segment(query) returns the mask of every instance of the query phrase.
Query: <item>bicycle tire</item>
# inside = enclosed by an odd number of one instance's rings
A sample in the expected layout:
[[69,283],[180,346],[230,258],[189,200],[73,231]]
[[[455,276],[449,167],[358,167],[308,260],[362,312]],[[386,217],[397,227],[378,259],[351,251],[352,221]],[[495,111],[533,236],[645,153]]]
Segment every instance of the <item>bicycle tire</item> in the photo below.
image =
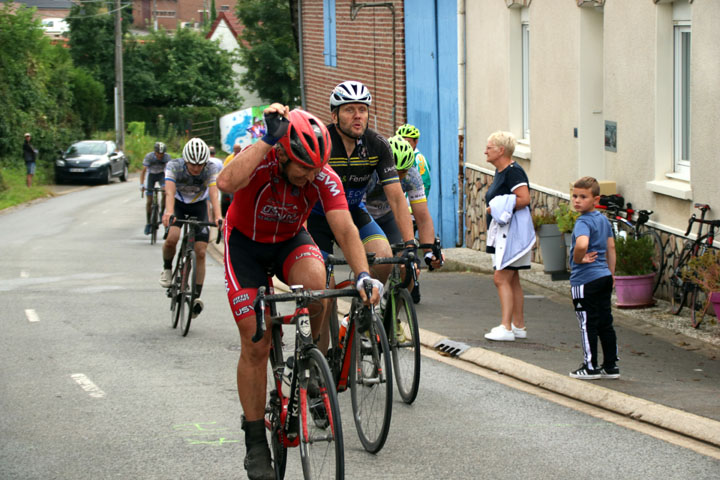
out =
[[625,221],[614,219],[610,221],[615,224],[616,224],[617,232],[618,237],[628,238],[634,238],[636,234],[635,227],[631,224],[625,223]]
[[649,229],[644,229],[639,233],[639,237],[649,236],[652,240],[654,248],[653,259],[652,258],[655,275],[653,282],[653,292],[654,294],[662,281],[663,275],[665,270],[664,247],[660,235],[655,230]]
[[157,239],[158,221],[158,207],[157,203],[152,205],[150,220],[151,229],[150,240],[151,245],[155,244]]
[[682,273],[687,267],[688,262],[692,256],[692,251],[694,243],[691,241],[686,241],[680,253],[673,260],[673,265],[669,281],[669,293],[671,304],[671,313],[678,315],[682,309],[686,301],[689,288],[688,282],[684,281],[682,277]]
[[386,305],[385,316],[385,325],[393,361],[393,372],[401,398],[406,403],[411,405],[416,398],[419,389],[421,362],[419,333],[416,310],[410,293],[404,288],[392,294]]
[[[284,437],[281,410],[282,412],[281,400],[278,393],[278,388],[281,388],[275,373],[279,363],[280,368],[283,368],[284,364],[282,360],[282,327],[277,326],[273,326],[271,334],[272,340],[269,356],[268,376],[267,385],[269,389],[268,396],[269,400],[266,408],[265,423],[271,437],[270,444],[273,465],[276,480],[282,480],[285,475],[287,460],[287,449],[283,442]],[[275,304],[271,304],[271,310],[274,311]]]
[[691,325],[697,329],[703,321],[708,305],[708,298],[705,292],[696,284],[691,284],[688,296],[689,302],[689,306],[691,313]]
[[392,372],[391,355],[385,331],[378,317],[374,315],[367,332],[361,333],[357,327],[357,323],[353,321],[355,330],[351,353],[350,382],[353,415],[358,435],[363,446],[369,453],[377,453],[382,449],[388,436],[392,413]]
[[178,274],[182,269],[181,261],[179,259],[173,272],[171,288],[170,286],[169,289],[171,319],[171,325],[173,329],[177,328],[180,316],[180,303],[181,298],[179,285],[180,283]]
[[[301,461],[305,479],[344,479],[344,448],[339,404],[332,373],[325,357],[317,347],[312,346],[303,353],[306,374],[299,373],[301,381],[300,396],[300,415],[299,442]],[[313,381],[317,382],[317,397],[313,398],[308,390]]]
[[180,317],[181,325],[181,335],[186,337],[189,331],[192,318],[192,309],[194,300],[196,297],[195,293],[196,277],[197,273],[196,268],[197,265],[195,252],[191,250],[185,254],[184,267],[181,284],[181,293],[182,297],[181,304],[181,313]]

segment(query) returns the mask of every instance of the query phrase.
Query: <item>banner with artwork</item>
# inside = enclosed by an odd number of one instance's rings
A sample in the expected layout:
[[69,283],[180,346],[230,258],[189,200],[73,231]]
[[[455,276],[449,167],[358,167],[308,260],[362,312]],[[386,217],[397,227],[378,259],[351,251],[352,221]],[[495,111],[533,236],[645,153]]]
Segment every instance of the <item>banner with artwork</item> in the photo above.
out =
[[243,148],[256,142],[265,134],[265,128],[263,120],[263,111],[269,105],[262,105],[248,108],[243,110],[236,111],[223,116],[219,120],[222,148],[225,152],[230,153],[235,143],[238,143]]

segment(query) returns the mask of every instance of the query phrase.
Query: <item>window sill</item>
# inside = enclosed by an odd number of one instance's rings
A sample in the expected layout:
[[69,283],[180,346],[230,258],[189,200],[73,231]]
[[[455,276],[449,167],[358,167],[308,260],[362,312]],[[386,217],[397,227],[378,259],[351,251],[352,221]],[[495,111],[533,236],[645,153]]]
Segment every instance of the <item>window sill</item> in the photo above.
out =
[[531,150],[529,144],[525,143],[517,142],[513,156],[525,160],[531,160]]
[[689,183],[684,181],[668,179],[666,180],[657,180],[646,182],[646,187],[652,192],[680,199],[685,200],[692,200],[692,189]]

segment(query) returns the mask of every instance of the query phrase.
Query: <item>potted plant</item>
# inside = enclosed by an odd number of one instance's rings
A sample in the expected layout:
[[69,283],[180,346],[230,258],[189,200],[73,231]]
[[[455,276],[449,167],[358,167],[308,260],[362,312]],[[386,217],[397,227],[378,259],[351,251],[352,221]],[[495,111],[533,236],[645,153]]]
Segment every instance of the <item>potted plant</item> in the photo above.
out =
[[554,215],[556,219],[559,231],[564,234],[566,246],[571,246],[571,237],[576,221],[579,217],[580,213],[572,209],[569,203],[562,203],[554,210]]
[[616,238],[615,245],[616,253],[615,286],[617,298],[617,306],[623,308],[636,308],[654,305],[653,293],[654,267],[653,263],[654,247],[652,239],[648,236],[636,238],[629,236]]
[[539,241],[543,264],[545,273],[566,272],[566,251],[562,235],[558,228],[557,220],[553,214],[547,211],[541,211],[532,215],[533,221]]
[[[682,274],[683,280],[692,282],[697,285],[704,291],[708,298],[708,302],[712,303],[716,315],[720,320],[720,250],[710,249],[705,252],[701,255],[693,258],[688,262],[688,268]],[[703,311],[705,311],[707,306],[704,307]]]

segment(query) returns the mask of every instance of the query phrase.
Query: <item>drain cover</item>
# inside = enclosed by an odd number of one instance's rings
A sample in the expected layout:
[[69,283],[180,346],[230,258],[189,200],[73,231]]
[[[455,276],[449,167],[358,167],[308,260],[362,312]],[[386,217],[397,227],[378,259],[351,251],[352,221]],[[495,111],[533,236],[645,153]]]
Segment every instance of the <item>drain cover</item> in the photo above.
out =
[[444,339],[435,344],[434,347],[441,355],[456,357],[471,347],[464,343],[450,340],[448,339]]

